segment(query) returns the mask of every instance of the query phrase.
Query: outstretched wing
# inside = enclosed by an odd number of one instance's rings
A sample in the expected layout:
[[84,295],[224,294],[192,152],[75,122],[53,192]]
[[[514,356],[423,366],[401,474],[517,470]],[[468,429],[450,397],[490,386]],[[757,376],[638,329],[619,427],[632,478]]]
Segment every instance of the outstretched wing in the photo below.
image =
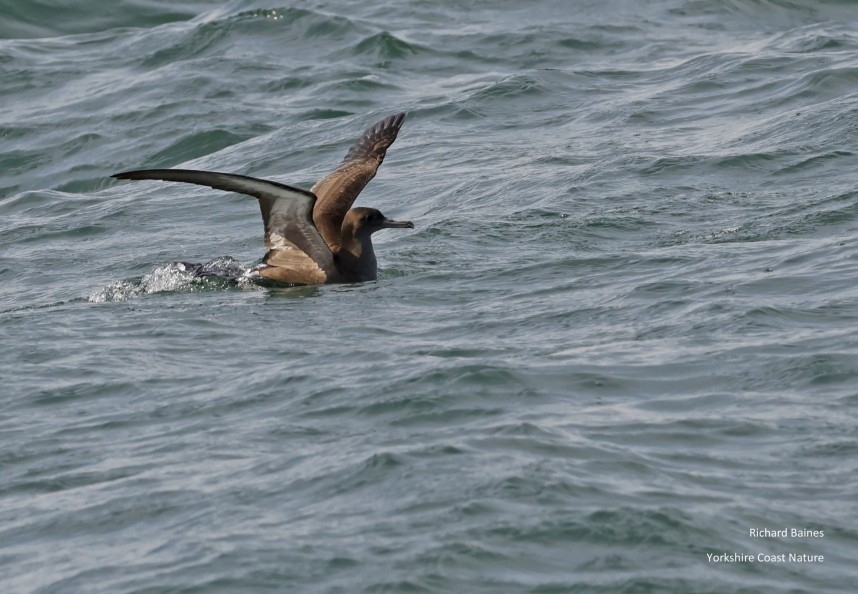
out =
[[383,161],[387,150],[395,140],[399,130],[405,119],[405,113],[398,113],[381,120],[365,131],[348,152],[342,163],[331,173],[313,186],[311,190],[318,198],[313,211],[313,219],[317,228],[331,250],[336,251],[340,248],[342,221],[361,191],[375,175],[378,168]]
[[[190,183],[254,196],[259,200],[265,231],[265,245],[270,251],[265,260],[278,260],[277,255],[282,250],[292,253],[298,249],[311,259],[327,277],[335,271],[333,254],[314,225],[312,217],[316,196],[311,192],[275,182],[234,174],[193,170],[170,169],[132,171],[115,174],[113,178],[139,180],[146,179]],[[294,254],[289,260],[300,259],[302,255]]]

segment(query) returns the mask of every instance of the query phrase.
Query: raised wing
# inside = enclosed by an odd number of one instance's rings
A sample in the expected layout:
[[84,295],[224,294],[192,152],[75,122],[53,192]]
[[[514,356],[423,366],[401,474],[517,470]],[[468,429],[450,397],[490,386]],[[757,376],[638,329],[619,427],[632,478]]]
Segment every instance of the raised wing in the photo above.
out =
[[342,221],[361,191],[375,175],[378,168],[383,161],[387,150],[395,140],[399,130],[405,119],[405,113],[398,113],[381,120],[365,131],[348,152],[342,163],[330,174],[313,186],[311,190],[318,198],[313,211],[313,219],[318,230],[331,250],[336,252],[340,247]]
[[276,259],[276,250],[299,250],[308,256],[327,277],[335,273],[333,254],[313,224],[312,214],[316,196],[311,192],[275,182],[234,174],[193,170],[171,169],[156,169],[124,172],[111,176],[120,179],[140,180],[145,179],[190,183],[254,196],[259,200],[265,231],[265,246],[271,250],[265,260]]

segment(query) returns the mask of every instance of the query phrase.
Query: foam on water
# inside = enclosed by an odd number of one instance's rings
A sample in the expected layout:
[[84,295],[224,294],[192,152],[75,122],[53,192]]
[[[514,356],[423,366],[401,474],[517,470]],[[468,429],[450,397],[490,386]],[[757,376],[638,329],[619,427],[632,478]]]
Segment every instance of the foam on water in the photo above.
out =
[[225,256],[210,261],[204,264],[192,264],[177,262],[157,266],[138,280],[118,280],[89,295],[88,300],[93,303],[124,301],[139,296],[163,292],[217,290],[228,286],[248,289],[259,287],[253,283],[253,268],[248,268],[233,258]]

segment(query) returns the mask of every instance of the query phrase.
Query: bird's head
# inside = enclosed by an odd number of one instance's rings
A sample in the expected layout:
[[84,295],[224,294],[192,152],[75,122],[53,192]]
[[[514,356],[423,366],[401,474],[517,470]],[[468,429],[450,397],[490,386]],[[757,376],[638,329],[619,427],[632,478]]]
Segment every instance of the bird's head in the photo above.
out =
[[381,229],[390,228],[409,228],[413,229],[415,225],[410,221],[397,221],[386,218],[379,210],[373,208],[359,207],[350,210],[347,214],[344,221],[344,228],[350,225],[355,235],[369,235]]

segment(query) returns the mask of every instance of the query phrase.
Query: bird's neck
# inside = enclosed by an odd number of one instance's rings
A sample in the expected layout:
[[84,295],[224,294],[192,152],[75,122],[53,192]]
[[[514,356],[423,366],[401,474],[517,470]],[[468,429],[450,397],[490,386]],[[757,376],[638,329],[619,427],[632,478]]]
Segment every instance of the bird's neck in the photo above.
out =
[[338,255],[341,262],[340,268],[345,276],[352,276],[356,281],[375,280],[377,272],[377,262],[371,239],[370,234],[355,234],[351,227],[346,226],[342,229],[341,246]]

